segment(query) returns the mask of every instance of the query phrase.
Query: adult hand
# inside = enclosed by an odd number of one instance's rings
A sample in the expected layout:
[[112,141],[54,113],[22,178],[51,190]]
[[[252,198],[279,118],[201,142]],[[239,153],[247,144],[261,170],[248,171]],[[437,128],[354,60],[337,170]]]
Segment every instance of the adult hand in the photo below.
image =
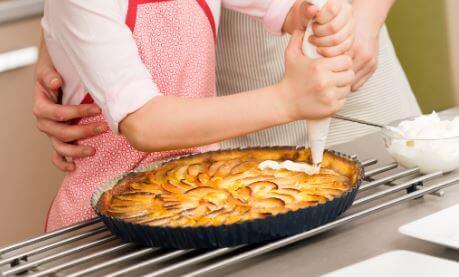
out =
[[332,57],[348,53],[354,41],[355,27],[354,19],[352,15],[352,6],[345,0],[328,0],[327,4],[319,11],[313,24],[313,35],[308,38],[310,42],[316,46],[318,53],[325,57]]
[[358,90],[373,74],[377,68],[379,49],[379,35],[381,27],[383,26],[387,16],[395,0],[353,0],[352,4],[353,12],[353,16],[356,28],[355,33],[355,39],[350,52],[353,57],[354,64],[353,69],[356,74],[356,79],[352,86],[352,91]]
[[379,48],[379,29],[374,31],[361,21],[363,21],[356,12],[354,14],[356,25],[355,38],[351,50],[353,57],[353,69],[356,75],[355,80],[351,87],[352,91],[356,91],[362,87],[371,77],[377,68]]
[[63,171],[71,171],[75,170],[75,165],[71,159],[91,156],[95,154],[95,149],[87,146],[81,146],[75,145],[71,142],[78,140],[91,137],[107,131],[107,127],[103,124],[97,123],[85,125],[71,125],[66,122],[74,119],[101,114],[99,108],[95,104],[81,105],[61,105],[57,103],[60,89],[62,85],[62,79],[54,68],[46,48],[43,43],[40,52],[40,56],[36,66],[36,76],[34,96],[33,112],[36,118],[36,125],[38,129],[50,137],[54,149],[52,161],[56,167]]

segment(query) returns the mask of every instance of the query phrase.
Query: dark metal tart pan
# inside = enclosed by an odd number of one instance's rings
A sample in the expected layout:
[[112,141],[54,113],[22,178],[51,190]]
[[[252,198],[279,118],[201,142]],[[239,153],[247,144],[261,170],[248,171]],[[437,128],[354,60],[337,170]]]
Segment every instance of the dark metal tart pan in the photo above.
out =
[[[157,163],[125,174],[99,187],[93,195],[91,202],[93,208],[111,232],[125,241],[147,246],[174,249],[204,249],[226,247],[264,242],[297,234],[320,226],[334,220],[349,208],[352,204],[362,181],[364,172],[360,162],[347,155],[338,152],[326,150],[330,154],[343,158],[356,164],[359,170],[357,180],[353,188],[345,192],[340,196],[324,203],[280,214],[268,216],[264,218],[244,221],[229,225],[197,227],[170,227],[152,226],[122,220],[106,215],[98,209],[98,201],[103,193],[115,185],[122,179],[129,174],[153,169],[166,162],[190,156],[188,155]],[[229,149],[210,152],[221,152],[231,150],[300,149],[296,147],[253,147],[241,149]]]

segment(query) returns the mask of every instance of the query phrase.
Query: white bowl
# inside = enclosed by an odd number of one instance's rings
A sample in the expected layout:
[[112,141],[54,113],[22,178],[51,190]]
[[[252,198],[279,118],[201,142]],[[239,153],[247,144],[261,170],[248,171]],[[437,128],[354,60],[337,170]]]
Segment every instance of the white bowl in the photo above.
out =
[[[419,167],[421,173],[428,174],[428,173],[441,172],[446,173],[455,170],[459,168],[459,137],[455,137],[439,139],[423,139],[401,138],[396,134],[387,129],[383,129],[382,131],[387,150],[396,161],[401,165],[407,168]],[[454,116],[445,116],[439,115],[441,120],[453,120]],[[397,127],[400,121],[395,121],[388,126]],[[412,121],[413,118],[407,119]]]

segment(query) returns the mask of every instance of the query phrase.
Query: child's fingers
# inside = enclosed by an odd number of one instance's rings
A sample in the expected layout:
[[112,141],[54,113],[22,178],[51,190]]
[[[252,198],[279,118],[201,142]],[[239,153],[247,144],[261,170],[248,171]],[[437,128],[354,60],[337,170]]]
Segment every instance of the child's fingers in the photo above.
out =
[[320,12],[318,17],[316,17],[316,23],[313,24],[313,31],[315,36],[319,36],[320,37],[324,36],[328,36],[336,33],[344,27],[350,21],[351,15],[351,8],[347,6],[345,6],[341,12],[329,22],[321,23],[318,19],[320,16]]
[[345,71],[331,73],[333,74],[332,79],[333,84],[338,87],[343,87],[350,86],[353,82],[354,84],[355,77],[355,73],[351,70],[347,70]]
[[341,10],[343,6],[341,0],[329,0],[325,6],[322,10],[320,10],[316,18],[316,21],[320,24],[325,24],[331,21],[340,14]]
[[336,46],[342,43],[351,35],[352,35],[354,29],[354,25],[352,21],[350,19],[345,26],[336,33],[328,36],[321,36],[323,37],[313,35],[309,37],[309,41],[317,47],[331,47]]
[[353,62],[351,58],[347,55],[339,55],[341,56],[337,56],[330,58],[328,58],[324,59],[323,64],[326,69],[329,70],[333,72],[339,72],[348,70],[352,68]]
[[350,50],[353,44],[354,38],[353,36],[349,36],[344,42],[336,46],[330,47],[323,47],[317,48],[317,52],[321,55],[325,57],[332,57],[344,54]]

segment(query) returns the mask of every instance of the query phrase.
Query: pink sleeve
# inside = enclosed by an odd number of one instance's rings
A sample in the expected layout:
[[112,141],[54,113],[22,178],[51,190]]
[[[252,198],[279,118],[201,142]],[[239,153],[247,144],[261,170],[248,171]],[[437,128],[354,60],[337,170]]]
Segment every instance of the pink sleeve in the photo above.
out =
[[45,5],[45,10],[44,20],[49,33],[60,46],[77,73],[79,78],[101,109],[111,128],[114,132],[118,132],[118,125],[127,115],[139,109],[154,97],[161,95],[150,74],[140,59],[137,47],[130,30],[125,23],[125,17],[118,1],[70,0],[46,0]]
[[282,28],[285,20],[290,10],[297,0],[223,0],[223,6],[230,9],[252,16],[261,20],[268,31],[274,34],[278,35],[282,35]]

